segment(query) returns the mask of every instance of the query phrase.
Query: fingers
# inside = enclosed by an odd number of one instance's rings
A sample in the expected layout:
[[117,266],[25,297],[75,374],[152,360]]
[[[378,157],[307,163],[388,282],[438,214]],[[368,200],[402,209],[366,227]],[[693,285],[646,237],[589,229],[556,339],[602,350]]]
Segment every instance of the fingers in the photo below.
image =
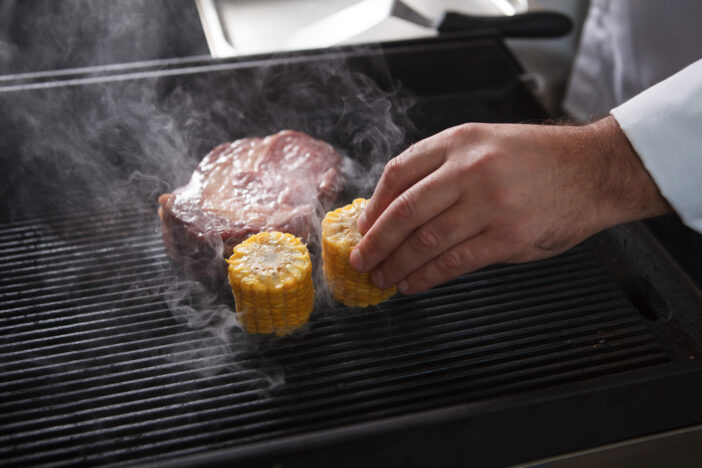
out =
[[453,205],[460,196],[460,187],[455,184],[449,184],[445,181],[450,175],[438,171],[429,175],[394,199],[366,233],[352,252],[350,259],[351,264],[357,271],[366,272],[372,269],[404,242],[417,227],[424,224]]
[[444,161],[444,148],[441,137],[434,136],[415,143],[402,153],[389,161],[386,165],[374,192],[358,222],[358,229],[364,235],[378,218],[396,197],[420,180],[440,167]]
[[445,251],[465,240],[473,237],[483,230],[484,212],[479,206],[466,211],[465,204],[459,202],[418,228],[393,252],[373,271],[371,277],[375,285],[380,288],[384,288],[396,283]]
[[401,294],[414,294],[431,288],[464,274],[478,270],[492,264],[505,261],[509,247],[497,236],[493,236],[489,230],[460,243],[449,249],[410,274],[396,285]]

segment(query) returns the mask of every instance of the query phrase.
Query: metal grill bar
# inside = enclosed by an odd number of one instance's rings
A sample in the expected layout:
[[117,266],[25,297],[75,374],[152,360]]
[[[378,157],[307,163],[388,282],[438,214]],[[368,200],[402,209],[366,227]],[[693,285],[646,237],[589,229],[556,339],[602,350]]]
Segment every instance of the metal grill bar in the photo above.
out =
[[[463,342],[469,336],[459,331],[451,333],[442,326],[422,328],[422,333],[405,333],[399,340],[385,339],[384,353],[389,354],[396,349],[408,354],[413,345],[438,346],[449,342],[453,339]],[[547,317],[540,320],[523,320],[511,326],[502,324],[471,328],[472,335],[477,335],[469,345],[474,347],[483,341],[500,343],[505,335],[513,334],[522,328],[537,325],[536,333],[553,330],[556,332],[555,338],[568,326],[558,321],[557,317],[551,320]],[[114,361],[131,367],[138,363],[158,361],[157,357],[134,360],[129,356],[155,354],[162,346],[158,345],[151,347],[141,347],[137,350],[121,354],[96,357],[88,352],[82,353],[87,356],[82,360],[62,361],[64,365],[78,368],[82,365],[90,365],[93,372],[115,370]],[[357,359],[368,355],[373,356],[372,352],[353,351],[353,341],[347,339],[346,342],[325,343],[325,361],[336,358],[339,353],[339,358],[334,361],[348,362],[349,357]],[[620,315],[603,312],[597,313],[597,310],[580,309],[576,312],[583,317],[575,323],[590,323],[592,327],[608,326],[610,322],[599,322],[603,319],[619,320]],[[41,375],[56,364],[49,364],[28,369],[24,366],[32,362],[28,360],[21,362],[18,371],[5,373],[6,377],[2,387],[12,386],[13,374],[22,379],[27,373]],[[289,366],[294,366],[296,361],[305,363],[315,353],[306,347],[296,353],[292,350],[278,351],[284,352]],[[318,371],[324,363],[318,359],[316,369],[308,371],[310,376]],[[62,377],[62,382],[70,382],[71,371],[67,371]],[[241,365],[253,364],[239,356],[237,363]],[[83,372],[74,371],[80,381],[86,378]],[[367,335],[370,338],[384,338],[377,333]],[[564,317],[562,321],[572,320],[572,317]],[[530,331],[524,331],[523,336],[529,336]],[[186,344],[199,344],[196,340]],[[382,361],[382,356],[373,358]],[[101,369],[99,363],[106,362]],[[546,322],[543,326],[538,322]],[[210,350],[203,346],[204,351]],[[138,344],[144,344],[145,340]],[[514,342],[519,343],[520,339]],[[398,344],[393,343],[397,340]]]
[[[62,349],[68,348],[72,348],[79,344],[91,344],[90,334],[86,332],[88,339],[78,340],[60,340],[59,344],[55,345],[38,346],[42,344],[32,340],[27,343],[27,350],[6,352],[5,357],[8,364],[16,362],[8,358],[20,355],[19,363],[22,363],[21,358],[22,355],[28,354],[31,361],[36,354],[40,352],[50,352],[53,357],[67,357],[76,353],[76,351],[61,352]],[[490,316],[485,318],[481,318],[480,321],[498,321],[501,327],[510,328],[510,322],[508,317],[504,317],[499,314],[499,310],[492,310]],[[140,331],[133,334],[127,333],[114,334],[114,336],[123,339],[137,338],[141,333]],[[583,298],[577,299],[577,303],[588,303],[587,294],[593,290],[593,288],[583,290]],[[94,351],[102,352],[107,351],[112,347],[119,347],[122,345],[118,342],[115,346],[102,346],[97,349],[91,348]],[[460,326],[476,328],[480,323],[472,323],[476,321],[466,321],[464,318],[464,323],[460,323]],[[177,329],[177,325],[167,325],[161,328],[155,328],[150,331],[157,332],[160,330],[166,330]],[[558,307],[565,305],[557,301],[562,297],[559,295],[553,295],[552,299]],[[115,332],[121,328],[132,328],[135,326],[131,324],[121,327],[114,327]],[[421,318],[424,323],[420,325],[425,328],[432,323]],[[355,330],[350,326],[344,330],[345,335]],[[571,290],[564,293],[566,297],[573,294],[576,291]],[[529,302],[524,301],[520,307],[530,306]],[[548,308],[541,307],[541,313],[548,312]],[[9,339],[8,347],[12,348],[16,348]],[[442,315],[451,310],[449,309],[441,311]],[[417,326],[414,324],[409,324],[404,327]],[[403,313],[402,309],[398,308],[398,313]],[[521,327],[522,323],[518,323],[515,327]],[[509,302],[505,300],[505,305],[509,306]],[[530,318],[538,317],[538,315],[534,315]],[[58,338],[52,335],[52,339]],[[431,313],[431,309],[426,310]]]
[[[494,363],[486,361],[478,352],[475,357],[460,361],[451,360],[449,367],[441,369],[442,374],[454,368],[463,368],[467,366],[471,369],[486,367],[482,372],[499,375],[501,367],[521,368],[511,359],[515,354],[521,359],[529,361],[562,361],[563,366],[572,361],[572,356],[565,359],[559,351],[564,350],[555,343],[551,343],[548,347],[537,342],[537,346],[527,346],[523,349],[518,351],[503,350],[486,347],[480,351],[489,352],[495,352],[497,356]],[[288,397],[297,400],[301,400],[300,395],[304,395],[306,400],[315,399],[320,396],[324,396],[328,390],[318,386],[324,376],[311,379],[304,376],[304,387],[289,378],[288,383],[297,386],[296,391],[307,390],[304,394],[287,395]],[[380,366],[377,372],[382,375],[380,379],[390,381],[398,379],[406,379],[408,375],[415,379],[420,374],[407,374],[401,371],[406,367],[421,367],[423,362],[410,361],[403,364],[394,363],[395,367],[384,368]],[[617,340],[627,339],[633,342],[641,342],[640,338],[629,336],[636,328],[627,327],[615,331],[622,334],[624,338],[617,338],[616,334],[609,344],[593,354],[592,359],[596,359],[598,354],[605,354],[613,350],[622,353],[628,353],[631,348],[618,349]],[[366,379],[360,380],[356,374],[350,371],[355,369],[363,373],[359,364],[348,366],[348,374],[344,374],[344,380],[352,382],[355,387],[374,387],[378,382],[375,375],[369,375]],[[385,374],[388,369],[399,376],[395,378]],[[652,348],[653,344],[644,342],[641,346],[646,349]],[[330,398],[346,398],[336,395],[331,395]],[[593,340],[591,335],[588,340]],[[260,402],[262,406],[266,402]],[[586,344],[583,348],[588,348]],[[474,359],[473,363],[469,359]]]
[[80,248],[84,245],[92,245],[96,243],[107,243],[110,241],[118,239],[124,241],[137,240],[139,236],[128,236],[135,233],[133,227],[135,221],[140,224],[144,221],[137,218],[130,223],[129,221],[125,222],[123,226],[117,226],[111,230],[109,234],[97,233],[94,228],[88,227],[81,229],[70,230],[70,236],[71,244],[67,246],[65,241],[59,237],[51,240],[46,239],[46,234],[41,235],[42,242],[37,242],[37,238],[28,238],[24,237],[20,240],[12,242],[4,242],[0,252],[3,258],[12,258],[18,254],[23,254],[39,249],[50,252],[61,252],[70,249]]
[[[85,452],[72,447],[47,450],[40,445],[61,446],[63,442],[77,442],[74,436],[51,441],[43,440],[24,448],[28,451],[15,458],[8,458],[7,461],[22,460],[33,462],[48,462],[58,456],[64,457],[81,453],[79,460],[98,460],[120,455],[138,456],[133,447],[136,443],[144,454],[158,450],[173,455],[173,450],[182,455],[192,451],[177,450],[184,446],[194,447],[193,452],[232,444],[230,439],[237,439],[244,443],[298,432],[303,424],[306,430],[317,430],[354,421],[355,417],[328,412],[330,408],[325,408],[318,420],[309,421],[307,417],[299,418],[295,428],[287,427],[277,430],[270,427],[270,418],[293,417],[310,409],[307,405],[296,404],[296,411],[287,414],[268,410],[256,416],[265,422],[248,422],[240,417],[221,417],[230,409],[226,407],[207,410],[198,409],[181,417],[162,418],[153,423],[162,429],[151,430],[143,424],[131,422],[106,431],[99,425],[101,440],[94,441],[92,436],[87,436],[91,455],[86,458]],[[533,388],[548,383],[553,384],[566,382],[574,375],[581,380],[613,372],[666,362],[663,356],[643,357],[634,355],[625,359],[618,355],[620,362],[615,367],[605,361],[598,366],[594,362],[592,368],[559,375],[554,373],[540,380],[528,380],[528,374],[521,373],[517,384],[501,384],[486,380],[479,383],[491,388],[490,392],[477,392],[462,395],[476,398],[489,394],[493,395]],[[413,401],[417,398],[435,398],[434,393],[422,388],[418,391],[407,387],[406,383],[400,383],[391,394],[402,393],[401,400]],[[347,399],[337,402],[336,408],[345,407],[347,413],[363,410],[371,405],[367,402],[357,403]],[[204,418],[208,416],[214,418],[219,426],[225,425],[229,429],[211,430],[212,422],[187,423],[193,417]],[[412,410],[424,409],[436,403],[447,404],[458,399],[450,398],[412,406]],[[393,414],[387,410],[374,408],[372,412],[365,411],[369,417],[375,418]],[[110,453],[104,449],[122,446]],[[114,432],[113,439],[101,439]],[[206,443],[210,440],[218,440],[219,444]],[[457,376],[470,379],[470,375],[461,374]],[[380,395],[371,394],[376,402]],[[442,382],[446,388],[450,388],[446,382]],[[181,411],[184,405],[176,405]],[[177,430],[172,429],[177,423]],[[69,459],[68,463],[76,461]]]
[[[79,279],[87,274],[109,273],[116,271],[121,271],[136,264],[142,269],[145,258],[150,259],[154,268],[167,265],[165,256],[161,256],[163,247],[159,246],[152,249],[144,249],[140,257],[129,255],[114,254],[101,256],[100,260],[105,263],[106,269],[99,269],[94,264],[96,259],[87,259],[80,262],[68,262],[62,263],[64,270],[58,270],[54,269],[46,271],[40,268],[23,269],[27,274],[18,274],[20,270],[15,270],[4,279],[0,279],[0,285],[4,291],[6,286],[8,291],[23,290],[36,286],[37,273],[41,274],[43,283],[49,286],[55,283],[59,285],[67,281]],[[152,255],[158,250],[159,256]]]
[[0,265],[3,271],[13,273],[24,267],[37,269],[43,267],[52,267],[58,263],[69,259],[75,262],[81,261],[81,257],[87,257],[99,254],[110,249],[117,251],[126,250],[125,245],[130,247],[135,250],[139,250],[141,247],[157,245],[158,240],[152,239],[143,242],[143,236],[137,237],[139,241],[133,240],[128,243],[129,239],[121,239],[115,235],[114,242],[99,244],[98,248],[88,249],[88,245],[71,245],[61,248],[54,248],[50,253],[38,246],[29,253],[22,253],[15,255],[9,255],[5,257]]
[[[103,395],[76,401],[76,394],[71,402],[52,404],[52,408],[56,414],[43,418],[41,422],[28,420],[32,414],[39,414],[42,410],[31,408],[3,414],[2,420],[15,421],[14,423],[3,425],[3,429],[13,433],[23,427],[32,426],[44,428],[53,421],[60,421],[67,413],[77,417],[83,414],[102,418],[112,415],[126,416],[125,410],[149,405],[156,406],[157,402],[162,410],[169,401],[180,401],[178,395],[152,396],[154,389],[142,389],[135,391],[131,391],[111,394],[107,397]],[[222,375],[205,378],[195,379],[186,383],[207,382],[207,387],[195,389],[189,393],[190,397],[206,406],[213,401],[224,398],[231,404],[231,395],[236,389],[238,397],[255,395],[257,391],[247,390],[254,380],[231,382]],[[617,343],[612,338],[607,346],[612,347],[632,344],[640,330],[635,327],[617,329]],[[544,344],[539,347],[533,347],[530,353],[526,347],[520,355],[523,360],[527,356],[537,356],[549,350],[557,350],[556,342],[549,342],[543,337]],[[442,357],[446,360],[462,357],[460,343],[453,343],[442,347]],[[572,335],[575,337],[569,337],[571,346],[591,346],[592,337]],[[495,349],[495,363],[508,362],[514,353]],[[345,371],[361,370],[365,363],[355,362],[345,366]],[[161,385],[153,388],[161,389],[184,384],[182,383]],[[330,369],[316,369],[316,374],[331,374]],[[27,401],[16,401],[11,406],[21,407]],[[411,359],[412,355],[408,353],[404,358],[404,362]],[[81,411],[87,404],[91,405],[91,409]],[[145,395],[140,398],[129,399],[138,395]],[[206,398],[211,394],[217,395],[212,398]],[[109,403],[116,400],[119,403]]]
[[[247,443],[501,395],[557,385],[670,362],[637,313],[587,249],[580,247],[551,260],[528,265],[504,265],[472,274],[413,298],[397,297],[376,308],[357,310],[320,306],[309,332],[286,339],[250,340],[236,331],[226,344],[206,329],[191,329],[176,320],[165,301],[164,287],[177,281],[165,256],[152,219],[137,210],[118,214],[86,215],[35,224],[29,221],[0,229],[0,373],[0,454],[7,463],[61,464],[148,460]],[[268,371],[285,373],[285,385],[269,389]]]
[[[469,300],[476,294],[482,294],[490,300],[495,300],[495,292],[501,292],[501,298],[507,299],[527,295],[536,288],[544,286],[551,279],[546,271],[543,276],[540,271],[528,280],[503,287],[475,287],[470,295],[459,294],[453,293],[449,302]],[[33,298],[7,300],[6,310],[7,315],[15,315],[16,312],[31,309],[35,318],[41,318],[47,325],[53,321],[55,316],[64,317],[65,308],[57,307],[56,301],[47,304],[42,300],[37,300],[38,304],[31,307],[9,307],[18,303],[26,302]],[[71,295],[78,293],[86,297],[84,301],[101,308],[113,301],[103,301],[104,294],[94,294],[88,297],[87,292],[94,291],[101,292],[101,288],[81,288],[77,286],[71,289]],[[601,282],[601,278],[590,276],[563,282],[557,288],[551,287],[551,291],[555,293],[569,290],[576,286],[584,286],[594,282]],[[175,282],[176,278],[165,276],[158,281],[143,280],[139,284],[147,285],[153,281],[155,291],[161,283]],[[129,291],[129,282],[119,285],[111,285],[111,289],[119,291],[111,294],[123,295],[125,290]],[[65,286],[62,294],[46,295],[40,296],[41,299],[66,297]],[[81,305],[71,304],[69,309],[74,313],[82,310]],[[6,324],[9,328],[16,323],[11,318],[7,318]],[[81,323],[92,314],[89,312],[85,314],[81,313]],[[140,277],[136,275],[131,277],[126,277],[126,281],[132,281]],[[18,323],[24,323],[29,315],[23,315]],[[397,301],[395,307],[402,308],[402,302]],[[153,271],[144,273],[153,277]],[[138,291],[149,291],[149,288],[142,288]],[[81,284],[81,286],[88,284],[92,285],[93,281]],[[598,273],[590,268],[589,273]],[[435,297],[432,302],[436,303],[439,299]],[[117,281],[121,277],[112,277]],[[130,294],[129,300],[133,299]],[[499,302],[504,303],[504,299]],[[101,282],[106,280],[97,280]],[[155,292],[154,296],[159,293]]]
[[18,216],[9,221],[3,221],[0,227],[0,236],[10,233],[36,232],[37,227],[47,223],[53,226],[70,226],[74,225],[85,226],[98,226],[103,223],[113,223],[120,218],[141,217],[153,217],[155,211],[148,211],[141,207],[121,207],[121,209],[113,211],[99,210],[86,210],[81,213],[73,212],[69,214],[65,213],[58,214],[48,211],[43,213],[39,212],[33,215],[22,218]]

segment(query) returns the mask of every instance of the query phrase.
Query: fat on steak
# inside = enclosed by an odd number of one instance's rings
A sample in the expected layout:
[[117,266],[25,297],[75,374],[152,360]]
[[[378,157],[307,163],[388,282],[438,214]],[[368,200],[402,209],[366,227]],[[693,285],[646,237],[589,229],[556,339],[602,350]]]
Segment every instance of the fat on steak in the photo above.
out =
[[335,200],[343,184],[341,172],[342,158],[331,145],[301,132],[284,130],[264,138],[245,138],[217,146],[198,165],[187,184],[159,197],[159,214],[165,248],[170,257],[177,261],[191,276],[210,283],[219,281],[225,258],[230,256],[234,246],[255,233],[266,231],[284,231],[307,240],[317,220],[316,210],[326,211]]

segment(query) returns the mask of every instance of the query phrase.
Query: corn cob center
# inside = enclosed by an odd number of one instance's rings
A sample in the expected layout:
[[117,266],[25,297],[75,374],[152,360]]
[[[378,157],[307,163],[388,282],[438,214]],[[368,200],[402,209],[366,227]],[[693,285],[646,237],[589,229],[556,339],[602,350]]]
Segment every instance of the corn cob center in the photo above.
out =
[[276,232],[263,232],[253,236],[235,247],[229,261],[229,278],[236,304],[237,317],[249,333],[274,333],[281,335],[290,333],[308,321],[314,305],[314,291],[311,274],[311,263],[308,250],[300,240],[291,234]]

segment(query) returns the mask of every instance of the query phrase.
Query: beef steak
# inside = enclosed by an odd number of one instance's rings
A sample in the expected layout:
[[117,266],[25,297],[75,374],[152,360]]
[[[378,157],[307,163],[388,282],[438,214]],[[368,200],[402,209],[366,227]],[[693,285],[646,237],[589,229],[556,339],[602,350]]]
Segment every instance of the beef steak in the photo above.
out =
[[230,256],[234,246],[255,233],[263,231],[279,231],[288,232],[307,240],[313,229],[319,213],[324,213],[334,201],[343,184],[341,173],[342,158],[331,145],[300,132],[284,130],[264,138],[245,138],[217,146],[198,165],[187,184],[159,197],[159,216],[161,220],[163,238],[167,253],[183,267],[188,274],[209,284],[218,283],[226,279],[224,258]]

